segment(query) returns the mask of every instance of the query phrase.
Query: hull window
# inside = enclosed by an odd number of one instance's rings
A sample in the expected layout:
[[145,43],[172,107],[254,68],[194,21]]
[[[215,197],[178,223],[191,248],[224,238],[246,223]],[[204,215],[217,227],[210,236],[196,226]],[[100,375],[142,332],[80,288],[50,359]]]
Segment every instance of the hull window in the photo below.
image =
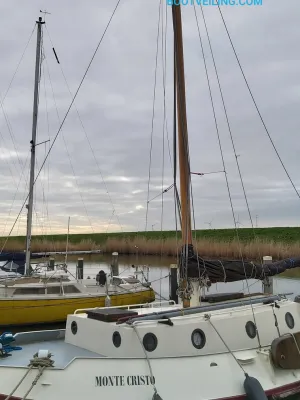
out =
[[256,337],[257,331],[256,333],[256,328],[255,324],[251,321],[248,321],[245,326],[246,332],[248,336],[252,339],[253,339]]
[[153,333],[148,333],[144,336],[143,340],[143,344],[146,351],[151,352],[155,350],[157,346],[158,343],[157,338]]
[[192,332],[191,339],[192,343],[194,347],[198,349],[202,349],[205,345],[206,341],[206,337],[204,333],[201,329],[196,329]]
[[119,346],[120,348],[121,342],[121,337],[120,333],[116,331],[116,332],[113,333],[112,339],[114,346],[118,348]]
[[76,322],[74,320],[71,324],[71,332],[75,335],[77,333],[78,327]]
[[295,325],[294,319],[291,313],[289,312],[288,311],[285,315],[285,319],[287,326],[291,329],[293,329]]

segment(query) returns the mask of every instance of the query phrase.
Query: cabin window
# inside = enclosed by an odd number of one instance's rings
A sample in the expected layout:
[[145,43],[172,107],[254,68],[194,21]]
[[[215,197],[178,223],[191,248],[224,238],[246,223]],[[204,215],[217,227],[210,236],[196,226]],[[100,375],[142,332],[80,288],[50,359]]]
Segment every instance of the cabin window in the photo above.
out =
[[60,286],[50,286],[45,289],[47,289],[46,293],[49,294],[60,294],[62,291]]
[[288,311],[285,315],[285,319],[287,326],[291,329],[293,329],[295,325],[294,319],[291,313],[289,312]]
[[75,335],[77,333],[78,327],[76,321],[72,321],[71,326],[71,332]]
[[192,332],[191,339],[192,343],[194,347],[198,349],[202,349],[205,345],[206,341],[206,337],[204,333],[201,329],[196,329]]
[[255,338],[257,333],[255,324],[251,321],[248,321],[245,326],[246,332],[248,336],[252,339],[254,339]]
[[144,336],[143,340],[143,344],[146,351],[151,352],[155,350],[157,346],[158,340],[157,342],[157,337],[152,333],[148,333]]
[[121,342],[121,336],[119,332],[115,331],[113,334],[112,339],[114,346],[118,348],[119,346],[120,348]]
[[72,285],[68,285],[63,287],[64,293],[80,293],[80,291],[76,286]]
[[26,287],[22,288],[18,288],[14,291],[13,295],[44,295],[45,293],[45,288],[43,287],[37,288],[39,287]]

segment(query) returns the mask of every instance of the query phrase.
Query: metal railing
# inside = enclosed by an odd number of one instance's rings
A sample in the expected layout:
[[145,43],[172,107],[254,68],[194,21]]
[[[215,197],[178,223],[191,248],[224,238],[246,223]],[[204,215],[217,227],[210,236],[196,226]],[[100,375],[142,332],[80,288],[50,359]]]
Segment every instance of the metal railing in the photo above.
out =
[[107,307],[97,307],[80,309],[76,309],[73,314],[83,313],[87,311],[98,309],[104,309],[108,308],[111,309],[115,309],[119,308],[128,310],[132,308],[150,308],[161,307],[169,305],[176,305],[175,301],[171,300],[168,300],[164,301],[160,301],[148,303],[144,303],[128,305],[113,306]]

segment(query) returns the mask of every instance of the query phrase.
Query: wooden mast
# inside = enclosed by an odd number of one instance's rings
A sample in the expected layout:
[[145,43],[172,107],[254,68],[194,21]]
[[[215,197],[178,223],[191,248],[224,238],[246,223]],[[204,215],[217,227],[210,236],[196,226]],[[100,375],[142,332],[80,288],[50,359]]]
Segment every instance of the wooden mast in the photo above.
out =
[[[172,4],[172,10],[174,37],[175,65],[175,75],[177,103],[178,144],[179,158],[180,180],[181,215],[182,240],[183,244],[183,264],[187,262],[186,260],[189,250],[192,245],[191,215],[190,188],[190,175],[189,154],[188,137],[187,124],[186,107],[185,84],[184,64],[183,45],[182,31],[181,10],[180,5],[176,5]],[[183,307],[190,307],[190,301],[183,297]],[[186,288],[187,282],[187,276],[182,276],[182,286]]]

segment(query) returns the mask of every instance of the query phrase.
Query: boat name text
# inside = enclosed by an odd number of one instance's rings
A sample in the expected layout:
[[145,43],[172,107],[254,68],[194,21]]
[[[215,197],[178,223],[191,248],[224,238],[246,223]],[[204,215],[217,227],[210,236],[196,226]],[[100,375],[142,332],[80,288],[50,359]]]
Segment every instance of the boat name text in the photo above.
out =
[[138,386],[151,385],[155,384],[155,378],[147,375],[131,375],[129,376],[96,376],[95,379],[95,386],[101,387],[112,386]]

